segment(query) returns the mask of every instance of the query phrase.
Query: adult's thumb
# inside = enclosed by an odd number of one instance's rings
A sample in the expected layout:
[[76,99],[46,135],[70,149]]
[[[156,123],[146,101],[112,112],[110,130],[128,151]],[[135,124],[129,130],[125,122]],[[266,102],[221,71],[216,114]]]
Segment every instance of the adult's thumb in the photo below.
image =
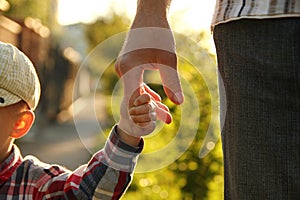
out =
[[183,103],[184,99],[184,97],[182,89],[181,84],[177,70],[168,66],[164,65],[160,65],[159,68],[161,78],[164,89],[165,92],[168,97],[173,103],[178,104],[178,105]]

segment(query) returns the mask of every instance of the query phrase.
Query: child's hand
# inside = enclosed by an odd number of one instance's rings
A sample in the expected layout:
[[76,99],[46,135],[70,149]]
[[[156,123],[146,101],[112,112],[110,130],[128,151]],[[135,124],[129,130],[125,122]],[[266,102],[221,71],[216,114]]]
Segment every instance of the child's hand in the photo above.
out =
[[[167,118],[168,119],[159,119],[161,120],[168,124],[171,122],[171,115],[167,112],[169,112],[168,108],[163,104],[161,102],[151,98],[150,94],[146,93],[142,94],[134,100],[133,105],[129,110],[130,117],[133,122],[137,125],[141,127],[145,127],[153,122],[154,123],[156,122],[157,118],[157,112],[162,112],[161,108],[162,110],[163,108],[163,113],[164,111]],[[158,117],[159,118],[160,114]]]
[[124,97],[121,107],[121,118],[118,127],[127,134],[134,137],[139,138],[143,136],[147,135],[153,132],[156,127],[156,119],[160,120],[168,124],[171,123],[172,119],[171,115],[168,109],[165,105],[161,103],[161,99],[159,95],[148,87],[149,86],[144,85],[144,90],[142,94],[140,94],[140,91],[135,91],[131,99],[131,106],[128,102]]
[[132,121],[137,125],[143,127],[145,127],[151,123],[152,121],[155,122],[157,118],[156,111],[156,106],[153,100],[151,100],[151,98],[149,94],[145,93],[135,99],[131,108],[129,108],[129,114]]

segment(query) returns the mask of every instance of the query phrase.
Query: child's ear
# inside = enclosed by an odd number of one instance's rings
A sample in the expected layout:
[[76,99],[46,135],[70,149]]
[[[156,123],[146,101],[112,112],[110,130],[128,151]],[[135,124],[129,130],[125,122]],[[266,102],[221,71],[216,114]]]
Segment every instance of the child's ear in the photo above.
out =
[[30,129],[35,119],[35,115],[33,111],[29,110],[25,110],[27,111],[22,112],[18,120],[14,125],[13,130],[11,134],[11,138],[12,137],[16,139],[23,137]]

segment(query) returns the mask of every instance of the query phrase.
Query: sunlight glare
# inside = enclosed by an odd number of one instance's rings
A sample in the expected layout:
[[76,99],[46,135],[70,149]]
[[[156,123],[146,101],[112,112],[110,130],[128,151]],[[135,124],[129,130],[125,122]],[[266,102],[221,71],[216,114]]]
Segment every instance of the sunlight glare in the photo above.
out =
[[[104,17],[111,14],[113,8],[117,14],[126,14],[131,20],[134,16],[136,11],[136,0],[88,0],[84,1],[76,0],[59,0],[58,3],[59,7],[58,12],[58,20],[60,24],[64,25],[76,23],[81,22],[86,23],[91,22],[100,17]],[[176,29],[182,30],[187,29],[191,29],[197,31],[204,29],[209,29],[210,25],[215,4],[215,0],[173,0],[170,10],[170,19],[174,18],[175,24]]]
[[[184,0],[186,1],[180,0],[173,0],[172,5],[170,9],[170,14],[172,18],[173,15],[176,22],[175,26],[176,24],[177,31],[181,31],[187,28],[191,29],[194,31],[199,31],[205,29],[209,31],[212,18],[215,5],[215,0]],[[176,17],[176,15],[180,15],[180,18]]]
[[110,6],[110,1],[106,0],[87,0],[83,1],[77,0],[58,0],[58,21],[61,25],[65,25],[72,24],[80,22],[87,23],[94,21],[97,17],[101,16],[105,16],[109,12]]

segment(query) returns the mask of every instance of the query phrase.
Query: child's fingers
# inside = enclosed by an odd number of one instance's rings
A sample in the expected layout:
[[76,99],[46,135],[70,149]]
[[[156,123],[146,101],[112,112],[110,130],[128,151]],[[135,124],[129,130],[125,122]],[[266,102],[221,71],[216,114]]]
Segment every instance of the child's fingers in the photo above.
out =
[[141,127],[145,127],[149,125],[150,122],[144,122],[142,123],[136,123],[137,125]]
[[[136,119],[137,120],[133,122],[139,123],[137,122],[145,122],[143,121],[138,121],[139,119],[143,119],[146,117],[143,115],[147,115],[150,113],[155,111],[158,119],[164,122],[165,123],[170,124],[172,121],[172,117],[167,106],[166,106],[162,103],[158,101],[153,101],[152,99],[151,103],[147,103],[148,99],[149,98],[143,98],[141,95],[138,101],[141,105],[129,108],[129,114],[130,114],[132,119]],[[140,115],[141,115],[141,117],[137,117]],[[141,103],[146,103],[144,104]]]
[[[153,102],[155,101],[150,100],[150,102],[134,107],[131,107],[129,110],[130,117],[133,122],[138,125],[144,127],[150,123],[152,122],[156,122],[157,118],[156,109],[157,105]],[[147,102],[147,98],[142,98],[140,99],[141,101],[139,102]],[[144,100],[146,101],[143,101]]]
[[154,112],[156,108],[156,106],[152,103],[147,103],[149,104],[144,104],[139,106],[133,107],[132,106],[129,110],[129,114],[132,115],[139,115],[146,114],[152,112]]
[[151,100],[151,98],[149,94],[145,93],[143,94],[142,94],[134,100],[134,101],[133,105],[136,106],[137,106],[149,103]]
[[132,121],[136,123],[136,124],[143,123],[148,123],[152,121],[156,121],[156,113],[154,112],[150,112],[152,113],[149,113],[141,115],[132,115],[131,117]]

